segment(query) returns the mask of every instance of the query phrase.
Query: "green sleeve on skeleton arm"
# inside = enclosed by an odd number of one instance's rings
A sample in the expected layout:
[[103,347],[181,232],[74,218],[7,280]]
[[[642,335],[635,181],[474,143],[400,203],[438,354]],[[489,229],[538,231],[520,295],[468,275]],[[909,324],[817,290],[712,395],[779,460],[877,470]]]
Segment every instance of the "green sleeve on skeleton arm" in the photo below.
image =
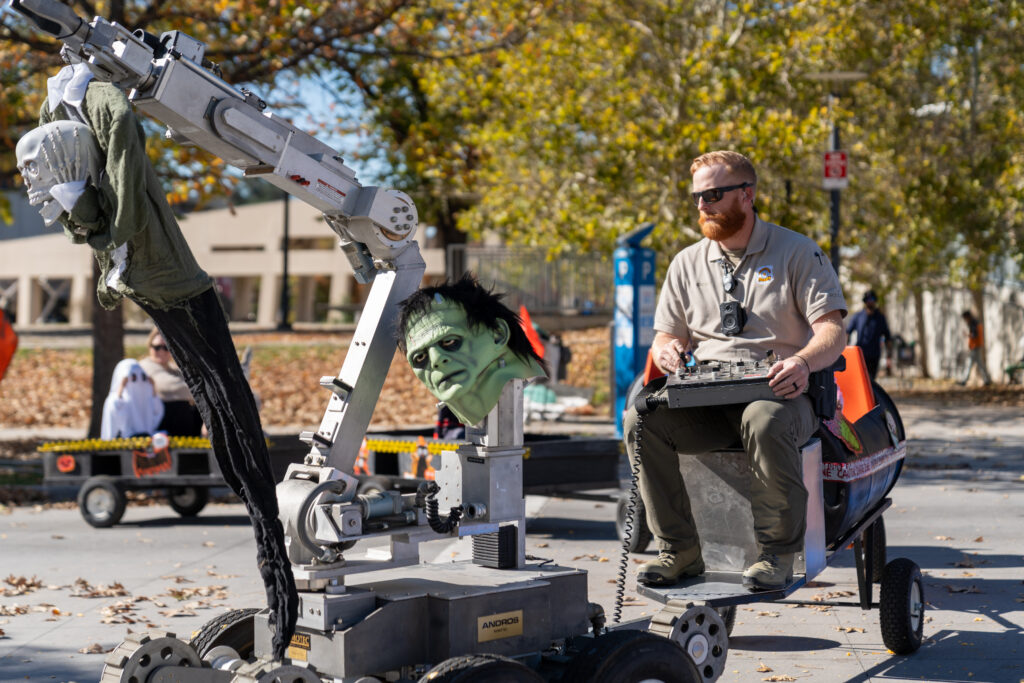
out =
[[[123,295],[162,309],[176,306],[211,287],[210,279],[197,263],[165,198],[162,186],[146,154],[143,128],[125,95],[111,84],[94,81],[89,84],[83,105],[84,114],[104,157],[105,175],[97,188],[90,188],[80,199],[70,216],[64,215],[61,220],[72,240],[78,243],[86,242],[93,248],[103,274],[96,293],[104,307],[112,308]],[[111,252],[122,245],[128,245],[128,265],[116,287],[108,287],[105,281],[112,267]],[[70,118],[64,104],[51,113],[45,102],[40,117],[41,123]]]

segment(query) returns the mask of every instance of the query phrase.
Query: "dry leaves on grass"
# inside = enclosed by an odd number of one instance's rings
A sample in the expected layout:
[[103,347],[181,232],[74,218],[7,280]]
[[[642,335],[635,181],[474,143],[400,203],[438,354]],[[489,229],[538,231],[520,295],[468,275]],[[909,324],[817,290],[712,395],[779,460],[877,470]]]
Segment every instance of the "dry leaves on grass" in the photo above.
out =
[[[235,341],[238,348],[254,343],[251,386],[261,401],[261,416],[264,427],[320,424],[329,394],[320,392],[319,377],[335,373],[341,366],[352,335],[348,333],[314,334],[271,334],[251,335]],[[77,349],[25,349],[16,355],[4,378],[4,400],[0,402],[0,427],[42,426],[86,429],[89,417],[92,373],[90,348]],[[436,400],[415,377],[403,356],[396,352],[373,416],[372,426],[379,428],[414,425],[433,424],[436,418]],[[609,364],[609,336],[606,326],[565,332],[562,337],[574,356],[567,367],[566,384],[579,387],[594,387],[596,378],[606,378]],[[598,407],[597,413],[607,414],[607,405]],[[54,394],[63,397],[60,401],[53,400]]]

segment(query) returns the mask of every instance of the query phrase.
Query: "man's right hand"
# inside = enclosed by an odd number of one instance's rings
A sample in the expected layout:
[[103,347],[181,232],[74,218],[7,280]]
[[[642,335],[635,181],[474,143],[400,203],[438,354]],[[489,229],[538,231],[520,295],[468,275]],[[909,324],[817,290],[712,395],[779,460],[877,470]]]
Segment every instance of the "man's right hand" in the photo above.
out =
[[658,343],[660,339],[655,338],[653,358],[656,365],[664,372],[670,373],[675,371],[684,364],[684,356],[690,352],[690,344],[678,338],[662,333],[658,334],[664,336],[661,344]]

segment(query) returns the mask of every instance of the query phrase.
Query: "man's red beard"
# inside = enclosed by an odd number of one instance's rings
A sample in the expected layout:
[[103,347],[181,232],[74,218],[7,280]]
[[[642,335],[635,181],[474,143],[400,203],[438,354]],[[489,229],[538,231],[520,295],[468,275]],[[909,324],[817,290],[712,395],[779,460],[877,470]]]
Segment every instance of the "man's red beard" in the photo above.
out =
[[743,227],[747,216],[740,205],[735,205],[722,213],[709,213],[701,212],[699,222],[704,236],[715,241],[725,240],[739,232]]

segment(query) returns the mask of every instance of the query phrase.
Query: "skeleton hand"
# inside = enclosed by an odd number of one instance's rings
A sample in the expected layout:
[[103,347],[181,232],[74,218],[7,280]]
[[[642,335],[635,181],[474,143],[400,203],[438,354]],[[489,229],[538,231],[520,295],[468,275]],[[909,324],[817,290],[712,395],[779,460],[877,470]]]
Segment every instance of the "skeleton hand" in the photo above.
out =
[[16,149],[18,168],[25,180],[31,205],[43,204],[39,210],[47,225],[52,224],[64,210],[70,213],[88,183],[98,181],[100,153],[89,127],[80,123],[68,121],[58,121],[43,125],[31,131],[19,140]]

